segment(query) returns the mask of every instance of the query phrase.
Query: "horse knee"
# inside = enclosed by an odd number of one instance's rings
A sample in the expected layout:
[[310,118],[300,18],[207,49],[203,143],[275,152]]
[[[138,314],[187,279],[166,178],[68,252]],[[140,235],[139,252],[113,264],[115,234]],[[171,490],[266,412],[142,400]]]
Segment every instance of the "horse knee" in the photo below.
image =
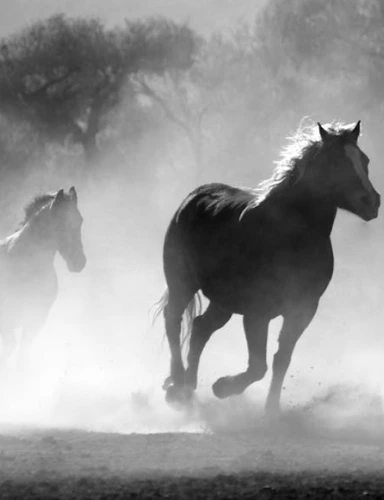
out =
[[253,363],[249,365],[248,371],[249,377],[251,382],[253,382],[263,379],[267,371],[267,365],[265,361],[258,361]]

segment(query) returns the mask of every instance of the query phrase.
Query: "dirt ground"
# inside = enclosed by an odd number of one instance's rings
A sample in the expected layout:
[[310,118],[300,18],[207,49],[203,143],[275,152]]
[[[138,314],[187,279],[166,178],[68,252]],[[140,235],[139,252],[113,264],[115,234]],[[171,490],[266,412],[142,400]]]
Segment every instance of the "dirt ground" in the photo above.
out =
[[344,438],[339,432],[337,437],[329,433],[312,435],[290,429],[289,432],[271,430],[213,434],[207,433],[118,434],[53,429],[42,430],[3,428],[0,439],[0,499],[27,498],[77,498],[99,499],[116,498],[302,498],[384,498],[384,441],[372,439]]

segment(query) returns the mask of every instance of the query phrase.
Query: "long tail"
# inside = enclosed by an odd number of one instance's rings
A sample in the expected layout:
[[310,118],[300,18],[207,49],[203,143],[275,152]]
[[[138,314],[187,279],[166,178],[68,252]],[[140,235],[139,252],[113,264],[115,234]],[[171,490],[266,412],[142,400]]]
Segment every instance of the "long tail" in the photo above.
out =
[[[190,337],[192,330],[193,321],[196,317],[202,313],[202,300],[201,296],[198,291],[188,305],[184,312],[183,317],[181,328],[181,345],[183,348]],[[168,303],[169,293],[167,288],[161,297],[153,306],[152,325],[154,324],[157,319],[163,312],[165,308]]]

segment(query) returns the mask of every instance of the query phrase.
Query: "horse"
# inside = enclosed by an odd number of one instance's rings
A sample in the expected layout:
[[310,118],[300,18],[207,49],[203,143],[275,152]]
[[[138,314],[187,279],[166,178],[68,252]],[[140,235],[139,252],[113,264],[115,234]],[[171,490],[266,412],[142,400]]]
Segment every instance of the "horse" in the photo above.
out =
[[70,272],[81,272],[86,264],[81,237],[82,216],[77,206],[77,192],[72,186],[66,194],[63,189],[35,197],[25,208],[25,216],[18,229],[12,234],[0,242],[0,336],[2,340],[2,350],[0,354],[0,367],[4,367],[16,348],[16,330],[20,329],[22,333],[18,355],[18,367],[24,369],[34,339],[45,323],[50,309],[58,296],[58,280],[54,265],[54,258],[57,252],[63,257]]
[[[163,249],[163,266],[167,289],[157,304],[157,313],[163,312],[171,357],[170,372],[163,385],[168,404],[183,404],[190,400],[197,387],[197,376],[200,357],[211,335],[226,324],[233,314],[241,315],[248,349],[248,367],[237,375],[220,377],[212,386],[214,395],[219,398],[240,394],[250,385],[262,379],[267,371],[266,353],[269,322],[282,315],[283,322],[278,341],[278,348],[273,359],[272,378],[265,406],[266,414],[272,416],[280,414],[281,389],[296,343],[316,315],[320,299],[333,277],[334,259],[330,237],[338,208],[348,211],[368,222],[379,215],[380,196],[371,183],[368,170],[369,158],[359,147],[360,121],[352,124],[339,123],[301,125],[281,153],[271,178],[259,184],[256,189],[235,187],[220,183],[202,185],[190,193],[181,204],[171,220],[166,232]],[[198,301],[201,293],[210,301],[203,315],[199,314]],[[184,365],[181,348],[189,340],[186,369]],[[181,339],[182,325],[187,326]]]

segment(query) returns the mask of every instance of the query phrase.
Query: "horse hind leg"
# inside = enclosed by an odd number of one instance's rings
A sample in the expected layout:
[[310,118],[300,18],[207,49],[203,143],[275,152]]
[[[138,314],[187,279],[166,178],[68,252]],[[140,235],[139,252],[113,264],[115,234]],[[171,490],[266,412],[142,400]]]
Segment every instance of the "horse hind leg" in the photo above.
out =
[[169,290],[168,302],[164,309],[164,315],[166,334],[168,341],[171,355],[170,370],[170,375],[164,382],[163,387],[166,391],[166,400],[170,403],[176,402],[183,398],[183,392],[185,385],[185,372],[182,359],[180,338],[182,317],[185,310],[189,303],[193,298],[195,292],[192,288],[182,287],[176,289],[172,287]]
[[200,358],[206,344],[213,333],[224,326],[228,322],[232,315],[231,313],[223,309],[212,301],[204,313],[204,314],[195,318],[193,324],[189,346],[188,357],[188,367],[185,374],[185,384],[193,390],[195,390],[197,386],[197,376]]
[[240,394],[250,385],[256,381],[261,380],[264,376],[267,370],[266,355],[266,349],[268,332],[269,318],[258,316],[252,314],[250,315],[245,315],[243,321],[249,355],[248,367],[246,371],[236,375],[219,378],[212,386],[213,391],[216,397],[221,398],[225,398],[236,394]]

